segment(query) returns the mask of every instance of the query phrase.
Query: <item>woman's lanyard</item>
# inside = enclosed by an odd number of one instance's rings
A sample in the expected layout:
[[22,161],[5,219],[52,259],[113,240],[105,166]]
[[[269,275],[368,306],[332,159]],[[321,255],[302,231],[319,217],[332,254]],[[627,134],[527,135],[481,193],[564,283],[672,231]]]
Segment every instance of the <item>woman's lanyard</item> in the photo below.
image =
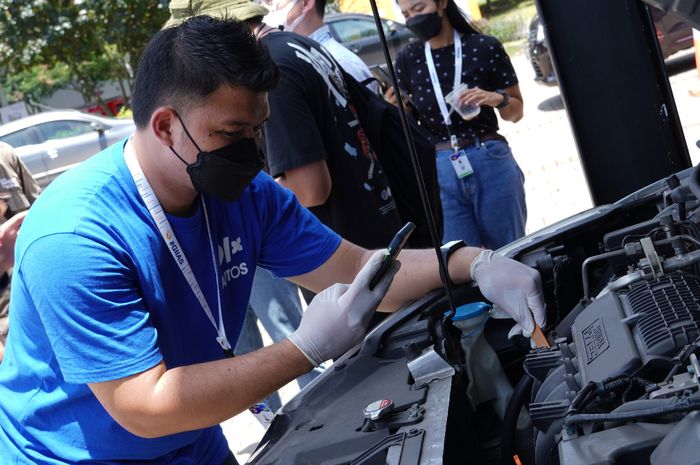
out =
[[213,265],[216,279],[217,298],[219,317],[217,325],[209,306],[185,255],[159,202],[144,174],[137,159],[130,139],[124,147],[124,158],[134,180],[138,191],[157,227],[170,252],[205,313],[217,332],[216,340],[222,348],[227,356],[233,356],[232,348],[226,336],[225,329],[223,322],[220,292],[220,283],[206,206],[202,195],[200,196],[206,224]]
[[[450,130],[451,126],[450,113],[447,108],[434,62],[429,42],[426,41],[424,50],[426,62],[429,72],[435,96],[445,124],[452,146],[456,152],[459,148],[458,139]],[[461,82],[462,66],[463,59],[461,38],[457,30],[454,30],[454,41],[455,69],[453,89],[457,88]]]

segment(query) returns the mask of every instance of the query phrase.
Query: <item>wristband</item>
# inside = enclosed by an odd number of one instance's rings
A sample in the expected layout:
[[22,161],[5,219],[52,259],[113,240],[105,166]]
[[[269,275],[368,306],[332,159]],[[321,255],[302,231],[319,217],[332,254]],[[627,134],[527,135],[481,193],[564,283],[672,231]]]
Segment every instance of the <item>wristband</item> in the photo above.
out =
[[501,109],[509,105],[509,100],[510,98],[508,94],[505,90],[496,90],[495,92],[503,96],[503,101],[497,105],[496,105],[495,109]]
[[[459,249],[468,246],[463,240],[454,240],[456,241],[451,241],[441,246],[440,250],[443,262],[447,271],[449,276],[449,259],[451,255]],[[446,285],[448,281],[454,288],[455,284],[448,276],[446,277],[444,276],[442,268],[440,268],[440,277],[443,285]]]

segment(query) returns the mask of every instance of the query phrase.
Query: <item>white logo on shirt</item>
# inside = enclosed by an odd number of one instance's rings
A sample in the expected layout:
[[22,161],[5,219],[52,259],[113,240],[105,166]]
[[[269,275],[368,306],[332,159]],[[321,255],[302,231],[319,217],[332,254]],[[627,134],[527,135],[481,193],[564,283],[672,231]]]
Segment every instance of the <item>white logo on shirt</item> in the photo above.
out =
[[221,280],[223,289],[229,282],[243,276],[247,275],[249,270],[247,262],[242,262],[236,265],[230,266],[234,256],[239,252],[243,251],[243,247],[241,237],[237,237],[235,240],[231,240],[229,236],[225,236],[222,241],[222,245],[218,245],[219,260],[219,264],[225,266],[226,268],[222,270]]
[[242,262],[238,265],[234,265],[230,267],[223,271],[221,278],[222,282],[222,288],[225,288],[229,282],[243,276],[247,275],[249,270],[246,262]]
[[218,246],[219,258],[219,263],[221,266],[224,262],[227,264],[231,262],[232,256],[244,249],[241,243],[241,236],[232,241],[230,239],[228,235],[223,238],[222,245]]

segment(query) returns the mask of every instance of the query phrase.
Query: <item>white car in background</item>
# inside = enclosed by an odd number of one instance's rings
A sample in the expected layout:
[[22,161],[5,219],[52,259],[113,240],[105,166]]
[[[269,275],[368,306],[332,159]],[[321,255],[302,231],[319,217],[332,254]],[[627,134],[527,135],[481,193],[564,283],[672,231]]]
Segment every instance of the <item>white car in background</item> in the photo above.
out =
[[19,156],[36,179],[40,186],[44,187],[66,170],[78,164],[92,155],[134,132],[135,126],[131,119],[115,119],[74,111],[52,111],[29,116],[0,126],[0,140],[15,148]]

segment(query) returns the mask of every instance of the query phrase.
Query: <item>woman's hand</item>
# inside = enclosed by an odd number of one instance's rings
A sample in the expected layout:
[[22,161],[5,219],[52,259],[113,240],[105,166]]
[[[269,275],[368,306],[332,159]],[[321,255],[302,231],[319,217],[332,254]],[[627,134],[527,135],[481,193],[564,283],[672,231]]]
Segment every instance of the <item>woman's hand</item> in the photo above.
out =
[[459,105],[462,106],[466,105],[487,106],[495,107],[503,102],[504,97],[500,93],[487,91],[477,87],[472,87],[462,92],[459,98]]
[[[487,106],[496,107],[503,102],[504,96],[497,92],[487,91],[477,87],[473,87],[465,90],[460,94],[459,101],[459,106],[471,104],[481,106],[485,105]],[[523,116],[523,97],[517,84],[503,90],[509,95],[509,101],[508,105],[498,110],[502,119],[512,122],[518,122]]]
[[395,106],[398,106],[398,102],[392,86],[389,86],[384,94],[384,96],[385,100]]
[[[393,86],[389,86],[384,95],[385,100],[393,105],[398,107],[398,100],[394,92]],[[405,96],[405,92],[404,90],[403,101],[404,109],[407,113],[412,114],[413,108],[407,100]]]

